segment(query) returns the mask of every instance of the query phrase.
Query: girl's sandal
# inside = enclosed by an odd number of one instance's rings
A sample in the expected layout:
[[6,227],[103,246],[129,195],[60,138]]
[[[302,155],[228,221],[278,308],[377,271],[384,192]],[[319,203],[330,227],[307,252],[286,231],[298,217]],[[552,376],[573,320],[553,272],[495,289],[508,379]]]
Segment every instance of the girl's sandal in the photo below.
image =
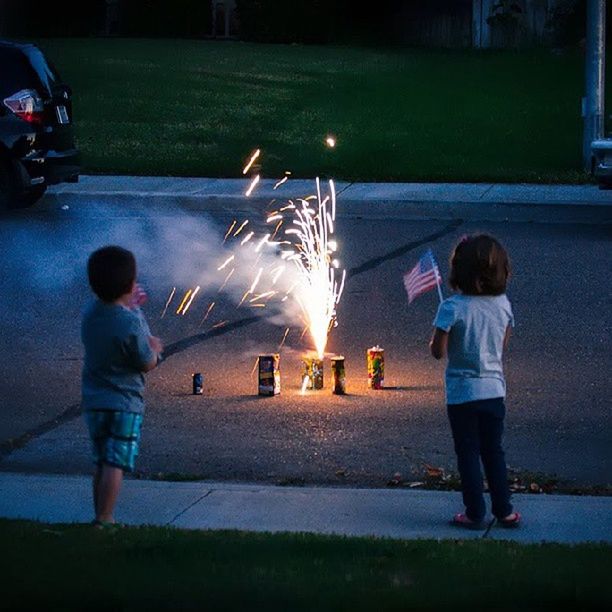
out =
[[470,519],[463,513],[457,513],[450,522],[451,526],[459,527],[472,530],[482,530],[486,529],[487,525],[484,521],[477,522]]
[[507,528],[516,528],[520,526],[521,522],[521,516],[519,512],[514,512],[510,515],[511,519],[507,517],[502,519],[497,519],[497,523],[502,527]]

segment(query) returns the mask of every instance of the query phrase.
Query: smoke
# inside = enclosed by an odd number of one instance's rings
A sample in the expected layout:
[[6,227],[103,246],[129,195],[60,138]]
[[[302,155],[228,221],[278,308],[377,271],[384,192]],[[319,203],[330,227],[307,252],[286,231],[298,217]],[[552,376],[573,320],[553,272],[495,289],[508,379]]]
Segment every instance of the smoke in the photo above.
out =
[[[87,259],[94,250],[112,243],[131,250],[136,256],[140,281],[150,296],[163,304],[173,286],[177,288],[174,306],[188,288],[201,287],[200,296],[217,292],[230,270],[234,270],[222,293],[237,305],[252,286],[258,271],[262,271],[258,285],[245,302],[245,306],[255,295],[275,290],[274,302],[267,305],[265,311],[273,324],[280,326],[297,325],[301,320],[299,307],[292,298],[280,303],[280,299],[297,280],[292,267],[283,262],[277,249],[267,245],[255,253],[255,241],[265,235],[262,227],[249,244],[240,244],[246,232],[237,239],[223,241],[227,228],[203,213],[173,207],[169,210],[157,208],[135,210],[114,203],[86,202],[79,201],[68,208],[55,204],[51,211],[31,212],[2,220],[2,259],[0,267],[4,281],[11,284],[11,293],[17,295],[26,292],[46,301],[52,297],[69,294],[87,297],[89,292],[86,270]],[[273,283],[272,271],[278,270],[279,266],[285,266],[285,272]],[[231,254],[235,259],[223,270],[217,270]],[[253,219],[251,226],[258,227]]]

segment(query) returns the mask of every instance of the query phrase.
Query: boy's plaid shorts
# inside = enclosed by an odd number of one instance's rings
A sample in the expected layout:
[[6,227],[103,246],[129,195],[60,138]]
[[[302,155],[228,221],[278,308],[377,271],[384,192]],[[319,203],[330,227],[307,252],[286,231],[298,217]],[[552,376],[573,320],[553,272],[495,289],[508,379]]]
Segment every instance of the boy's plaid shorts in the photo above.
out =
[[133,471],[136,457],[139,451],[139,444],[143,415],[129,412],[108,410],[91,410],[84,413],[92,442],[93,454],[93,460],[97,465],[106,464],[129,472]]

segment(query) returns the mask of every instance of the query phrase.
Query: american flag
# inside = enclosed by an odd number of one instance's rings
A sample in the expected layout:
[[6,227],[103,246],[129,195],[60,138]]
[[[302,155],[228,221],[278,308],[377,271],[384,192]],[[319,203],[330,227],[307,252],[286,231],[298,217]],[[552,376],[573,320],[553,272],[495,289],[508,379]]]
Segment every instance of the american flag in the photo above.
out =
[[438,266],[430,249],[424,253],[412,270],[404,275],[404,283],[408,296],[409,304],[420,295],[438,286],[438,289],[441,302],[442,298],[440,287],[441,281],[441,277]]

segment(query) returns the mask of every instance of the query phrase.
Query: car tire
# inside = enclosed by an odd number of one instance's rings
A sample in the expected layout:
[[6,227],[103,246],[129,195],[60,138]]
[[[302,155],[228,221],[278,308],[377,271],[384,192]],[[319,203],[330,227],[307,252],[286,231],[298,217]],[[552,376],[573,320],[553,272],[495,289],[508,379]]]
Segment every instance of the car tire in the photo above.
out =
[[15,197],[11,208],[24,208],[29,207],[33,205],[45,194],[47,187],[46,185],[38,185],[25,192]]
[[14,192],[13,182],[8,164],[0,160],[0,211],[10,208],[12,200],[13,200]]
[[47,185],[37,185],[26,191],[21,191],[16,187],[20,183],[17,172],[13,164],[9,162],[4,163],[0,162],[0,210],[25,208],[33,205],[44,195]]

